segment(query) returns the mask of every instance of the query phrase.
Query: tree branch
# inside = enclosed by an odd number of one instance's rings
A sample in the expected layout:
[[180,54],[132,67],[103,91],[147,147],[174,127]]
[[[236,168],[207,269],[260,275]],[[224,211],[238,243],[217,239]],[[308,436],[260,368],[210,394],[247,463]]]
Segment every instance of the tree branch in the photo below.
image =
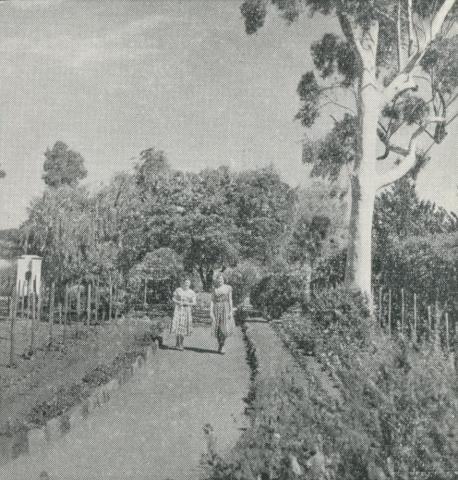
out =
[[409,90],[418,90],[418,84],[410,74],[399,74],[384,90],[383,94],[386,101],[388,103],[394,100],[397,96],[401,95],[404,91]]
[[421,46],[419,46],[417,52],[410,56],[405,66],[385,89],[384,94],[388,101],[392,100],[394,95],[407,88],[412,88],[406,85],[410,82],[410,74],[414,68],[418,65],[432,41],[438,36],[441,30],[447,16],[453,7],[456,0],[445,0],[444,2],[432,20],[429,35]]
[[[413,140],[410,146],[410,148],[406,155],[404,155],[404,159],[396,166],[387,172],[379,176],[378,188],[382,188],[389,185],[395,181],[401,178],[407,174],[415,165],[417,160],[417,153],[416,142],[417,141]],[[394,151],[395,147],[392,147],[391,151]]]
[[398,0],[397,17],[397,45],[398,61],[399,71],[401,71],[404,67],[403,55],[402,48],[402,38],[401,17],[402,11],[401,0]]

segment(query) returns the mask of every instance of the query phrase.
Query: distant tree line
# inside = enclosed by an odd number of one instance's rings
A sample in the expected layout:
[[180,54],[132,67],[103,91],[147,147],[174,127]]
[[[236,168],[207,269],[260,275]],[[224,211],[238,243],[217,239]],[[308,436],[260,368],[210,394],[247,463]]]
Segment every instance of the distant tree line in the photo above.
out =
[[[205,169],[197,173],[174,169],[163,151],[152,148],[141,151],[132,171],[119,173],[104,186],[92,192],[79,183],[87,174],[82,156],[60,141],[45,153],[43,178],[47,186],[42,196],[32,202],[27,219],[19,230],[23,250],[43,257],[44,278],[60,283],[99,280],[136,285],[149,275],[158,276],[165,272],[176,280],[181,271],[199,278],[203,290],[210,290],[215,270],[225,270],[236,289],[240,302],[260,279],[273,290],[281,280],[282,290],[291,284],[309,296],[312,283],[326,285],[342,282],[344,278],[349,216],[346,191],[323,182],[315,182],[305,188],[293,188],[284,182],[272,166],[235,172],[224,166]],[[428,285],[429,291],[448,291],[439,282],[452,285],[457,272],[452,252],[456,250],[458,217],[431,203],[419,200],[415,190],[415,179],[411,176],[398,181],[377,197],[374,216],[373,237],[373,283],[419,289]],[[286,281],[292,275],[297,279]]]

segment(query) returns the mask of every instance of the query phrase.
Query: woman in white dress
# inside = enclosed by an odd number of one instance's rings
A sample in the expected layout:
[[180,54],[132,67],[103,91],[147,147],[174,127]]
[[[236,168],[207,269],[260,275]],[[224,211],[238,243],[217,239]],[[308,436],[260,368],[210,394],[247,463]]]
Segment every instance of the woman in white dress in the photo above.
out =
[[190,287],[191,283],[189,279],[185,278],[183,281],[181,286],[176,289],[173,295],[173,301],[175,305],[174,313],[170,329],[170,333],[176,335],[176,345],[179,350],[183,350],[184,337],[192,335],[192,306],[196,304],[196,294]]

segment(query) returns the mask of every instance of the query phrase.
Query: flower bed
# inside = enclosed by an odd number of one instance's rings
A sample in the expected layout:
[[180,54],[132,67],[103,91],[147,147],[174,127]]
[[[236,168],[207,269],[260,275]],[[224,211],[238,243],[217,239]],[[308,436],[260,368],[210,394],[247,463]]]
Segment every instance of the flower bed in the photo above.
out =
[[[456,374],[448,359],[432,345],[414,346],[401,339],[386,338],[372,328],[369,313],[363,299],[343,291],[327,292],[311,306],[307,314],[288,315],[274,325],[304,370],[308,383],[304,388],[287,375],[255,383],[254,390],[250,397],[253,425],[243,436],[229,458],[214,457],[210,462],[210,472],[206,478],[213,480],[254,479],[285,480],[301,478],[309,479],[370,480],[394,479],[417,480],[453,480],[458,476],[458,392]],[[330,396],[324,385],[322,376],[310,368],[305,356],[311,350],[305,347],[312,338],[313,352],[327,376],[331,377],[339,395]]]

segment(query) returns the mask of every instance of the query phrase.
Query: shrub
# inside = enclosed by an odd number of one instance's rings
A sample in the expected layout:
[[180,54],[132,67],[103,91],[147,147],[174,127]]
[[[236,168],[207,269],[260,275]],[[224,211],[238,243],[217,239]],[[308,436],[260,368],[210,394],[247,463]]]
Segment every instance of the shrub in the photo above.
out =
[[[318,371],[313,369],[307,370],[303,384],[299,385],[288,375],[276,376],[255,384],[255,393],[252,397],[252,426],[242,437],[230,456],[224,459],[217,456],[207,459],[207,480],[259,479],[282,480],[323,478],[345,480],[391,479],[428,480],[453,480],[458,472],[458,426],[456,422],[458,411],[456,376],[450,364],[439,351],[431,348],[413,349],[409,344],[381,338],[347,359],[345,363],[335,360],[329,364],[327,370],[338,384],[336,395],[331,395]],[[318,465],[328,476],[313,476],[313,465]],[[302,476],[298,476],[293,470],[296,463],[302,470]]]
[[[276,324],[287,337],[286,344],[298,359],[303,353],[302,346],[312,337],[316,342],[317,355],[324,367],[322,371],[307,367],[310,362],[298,362],[305,370],[304,383],[299,386],[289,375],[277,376],[254,384],[251,399],[252,426],[242,437],[230,456],[224,459],[216,455],[207,459],[207,480],[261,479],[278,480],[323,478],[345,480],[391,479],[402,480],[451,480],[458,477],[458,386],[455,372],[448,359],[430,343],[414,347],[402,338],[396,339],[375,335],[366,299],[360,294],[337,289],[320,293],[307,306],[307,313],[299,315],[287,314]],[[315,476],[312,465],[318,466],[325,476]],[[333,388],[325,376],[333,379]],[[297,465],[303,474],[297,474]]]
[[251,289],[251,303],[257,309],[263,311],[269,318],[277,319],[289,308],[298,303],[301,299],[305,290],[305,286],[303,278],[298,273],[279,273],[266,276]]
[[248,261],[238,264],[236,267],[225,272],[227,283],[232,286],[233,292],[233,302],[236,306],[241,304],[249,297],[251,290],[260,278],[260,270],[256,265]]

